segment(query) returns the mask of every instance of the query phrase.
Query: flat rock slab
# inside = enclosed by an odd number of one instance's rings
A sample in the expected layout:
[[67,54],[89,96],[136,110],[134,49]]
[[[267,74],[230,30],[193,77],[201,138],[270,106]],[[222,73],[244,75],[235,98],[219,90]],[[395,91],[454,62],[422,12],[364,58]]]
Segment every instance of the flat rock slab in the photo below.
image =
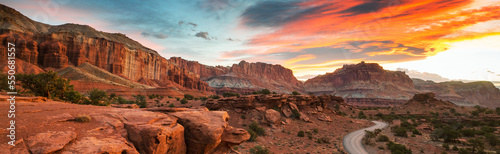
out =
[[49,131],[44,133],[40,133],[34,136],[28,138],[27,143],[29,150],[33,153],[38,153],[36,154],[43,153],[52,153],[60,150],[64,148],[67,144],[75,139],[76,139],[77,135],[75,132],[69,131]]

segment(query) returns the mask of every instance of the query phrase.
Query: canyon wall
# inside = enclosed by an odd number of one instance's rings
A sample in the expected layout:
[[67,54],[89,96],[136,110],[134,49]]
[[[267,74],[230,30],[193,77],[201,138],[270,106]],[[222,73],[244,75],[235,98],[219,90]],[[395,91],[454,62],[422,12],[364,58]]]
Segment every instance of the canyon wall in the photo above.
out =
[[208,84],[200,80],[198,76],[185,69],[181,68],[162,57],[155,51],[145,47],[122,34],[98,31],[88,25],[68,24],[54,26],[41,23],[32,20],[26,17],[17,11],[4,5],[0,5],[0,9],[2,13],[0,16],[0,42],[3,44],[0,48],[0,56],[5,56],[7,51],[6,48],[8,42],[16,44],[16,58],[46,69],[47,68],[60,69],[71,65],[76,66],[86,63],[102,68],[112,73],[133,81],[142,81],[147,80],[162,83],[172,81],[184,87],[191,89],[208,90]]
[[180,67],[188,70],[198,75],[219,93],[228,92],[236,92],[246,94],[263,89],[269,89],[269,90],[281,93],[291,93],[292,91],[305,92],[302,86],[302,83],[296,79],[291,70],[279,65],[268,64],[259,62],[255,63],[250,63],[243,61],[237,64],[233,64],[231,67],[215,66],[209,66],[201,64],[195,61],[190,61],[177,57],[171,57],[170,61]]
[[348,103],[352,105],[369,106],[382,106],[402,104],[412,97],[415,93],[420,92],[414,88],[413,82],[404,72],[384,70],[381,66],[375,63],[368,63],[360,62],[362,63],[351,65],[345,65],[331,73],[328,73],[324,75],[320,75],[311,79],[307,80],[304,84],[306,91],[315,94],[332,94],[343,97],[346,101]]

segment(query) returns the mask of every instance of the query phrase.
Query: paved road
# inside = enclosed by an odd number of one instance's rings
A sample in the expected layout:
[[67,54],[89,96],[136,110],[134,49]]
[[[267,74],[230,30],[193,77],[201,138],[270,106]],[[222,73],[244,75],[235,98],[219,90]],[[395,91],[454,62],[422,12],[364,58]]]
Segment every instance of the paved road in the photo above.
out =
[[365,134],[365,130],[372,131],[373,131],[376,129],[381,129],[387,127],[388,125],[387,123],[376,121],[371,121],[375,123],[375,125],[370,127],[354,131],[345,136],[343,140],[343,144],[345,151],[351,154],[368,154],[368,153],[364,148],[362,144],[362,138],[363,138]]

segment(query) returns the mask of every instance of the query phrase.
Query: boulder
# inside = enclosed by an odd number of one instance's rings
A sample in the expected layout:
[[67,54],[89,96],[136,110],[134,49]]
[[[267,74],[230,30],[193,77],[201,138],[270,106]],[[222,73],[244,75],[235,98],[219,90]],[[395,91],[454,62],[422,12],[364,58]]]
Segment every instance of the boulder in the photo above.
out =
[[62,149],[68,144],[75,139],[76,139],[77,135],[75,132],[69,131],[49,131],[44,133],[40,133],[34,136],[29,137],[27,141],[27,143],[29,150],[33,153],[53,153]]
[[211,152],[221,143],[222,139],[222,135],[224,131],[228,126],[229,115],[224,111],[186,111],[182,112],[169,113],[178,118],[178,122],[185,127],[185,132],[184,134],[186,142],[187,149],[187,153],[207,153]]
[[184,136],[184,127],[177,123],[177,118],[172,116],[160,113],[150,112],[138,112],[141,110],[132,110],[132,112],[127,112],[120,114],[126,121],[124,124],[126,129],[128,133],[128,138],[135,146],[138,152],[143,153],[186,153],[186,146]]
[[324,109],[320,106],[317,106],[316,109],[318,112],[322,112],[323,110]]
[[266,110],[266,107],[264,106],[260,107],[256,107],[256,110],[261,111],[261,112]]
[[306,122],[311,122],[308,116],[305,114],[301,112],[299,112],[300,116],[300,119]]
[[288,105],[287,105],[283,107],[282,106],[282,111],[286,118],[287,117],[288,118],[292,116],[293,112],[292,111]]
[[225,154],[230,153],[231,150],[233,146],[238,145],[245,141],[246,141],[250,138],[250,134],[245,130],[244,129],[234,128],[230,126],[225,129],[223,134],[222,135],[222,142],[210,153],[217,154]]
[[297,106],[293,103],[288,103],[288,104],[282,107],[282,111],[287,118],[292,116],[293,115],[293,111],[294,109],[298,111],[300,111]]
[[324,114],[319,114],[318,116],[318,120],[330,122],[332,121],[330,117],[328,115]]
[[271,124],[279,124],[279,123],[281,120],[281,116],[280,112],[277,111],[273,109],[269,109],[265,111],[265,117],[267,121]]

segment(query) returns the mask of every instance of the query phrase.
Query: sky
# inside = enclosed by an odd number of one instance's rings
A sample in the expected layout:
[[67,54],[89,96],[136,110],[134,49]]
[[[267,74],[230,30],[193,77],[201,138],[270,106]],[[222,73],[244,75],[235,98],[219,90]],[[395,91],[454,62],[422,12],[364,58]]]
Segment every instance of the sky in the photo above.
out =
[[197,61],[203,64],[229,66],[242,60],[250,62],[263,62],[282,65],[293,70],[295,76],[302,80],[330,72],[347,64],[355,64],[361,61],[380,63],[385,69],[406,71],[411,77],[416,76],[427,79],[438,80],[475,80],[500,81],[500,0],[335,0],[165,0],[133,1],[89,0],[85,1],[69,0],[5,0],[0,3],[14,8],[33,20],[54,25],[73,23],[89,25],[100,31],[125,34],[129,37],[154,50],[166,58],[174,56]]

